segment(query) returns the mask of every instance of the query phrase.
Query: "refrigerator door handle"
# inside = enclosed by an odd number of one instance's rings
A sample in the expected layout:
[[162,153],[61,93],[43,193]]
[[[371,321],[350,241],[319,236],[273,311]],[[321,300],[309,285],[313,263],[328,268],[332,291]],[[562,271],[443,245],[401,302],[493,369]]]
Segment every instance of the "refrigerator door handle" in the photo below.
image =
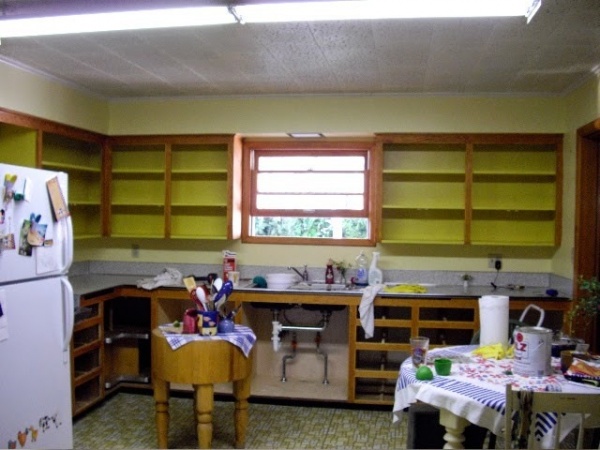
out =
[[69,359],[70,342],[72,337],[74,324],[74,295],[72,286],[66,277],[60,277],[62,287],[64,319],[63,330],[63,358],[66,363]]
[[71,216],[67,216],[62,222],[64,228],[65,234],[63,237],[63,265],[60,269],[60,273],[66,273],[70,267],[72,263],[73,259],[73,231],[72,220]]

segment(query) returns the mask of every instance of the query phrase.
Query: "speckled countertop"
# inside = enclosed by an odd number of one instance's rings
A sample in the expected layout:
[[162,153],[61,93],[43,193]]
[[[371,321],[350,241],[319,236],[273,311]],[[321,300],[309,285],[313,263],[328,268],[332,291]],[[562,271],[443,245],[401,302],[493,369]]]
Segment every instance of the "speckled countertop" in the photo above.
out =
[[[547,287],[525,287],[521,289],[499,286],[495,289],[491,286],[470,286],[466,288],[455,285],[426,285],[426,293],[388,293],[380,292],[379,296],[386,297],[443,298],[472,297],[477,298],[486,295],[504,295],[514,298],[546,298],[550,300],[566,300],[570,297],[559,291],[558,296],[552,297],[546,294]],[[150,275],[146,276],[134,275],[77,275],[69,277],[76,297],[102,291],[120,286],[136,286],[139,280],[154,277]],[[288,292],[312,294],[316,292],[328,295],[362,295],[362,290],[357,289],[327,292],[328,291],[310,291],[298,289],[291,289],[280,291],[250,287],[242,279],[241,286],[236,290],[243,291],[256,291],[260,290],[266,293]],[[183,284],[162,286],[163,287],[184,288]]]

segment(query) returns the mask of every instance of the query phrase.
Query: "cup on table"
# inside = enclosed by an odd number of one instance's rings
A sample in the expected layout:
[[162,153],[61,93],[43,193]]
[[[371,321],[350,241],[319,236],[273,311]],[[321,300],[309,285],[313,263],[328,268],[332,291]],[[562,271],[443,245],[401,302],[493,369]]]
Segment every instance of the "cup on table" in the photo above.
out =
[[422,364],[426,364],[427,353],[429,346],[429,338],[422,336],[410,337],[411,353],[412,363],[414,367],[418,367]]
[[450,359],[446,358],[438,358],[434,360],[434,365],[436,372],[436,374],[442,376],[446,376],[450,375],[451,371],[452,362]]
[[232,281],[234,287],[238,287],[240,279],[240,272],[238,271],[229,271],[227,274],[227,279],[231,281]]
[[198,333],[198,325],[197,327],[198,319],[198,312],[195,308],[190,308],[185,311],[183,318],[183,322],[182,333],[185,334],[194,334]]
[[200,334],[206,336],[212,336],[217,334],[218,316],[218,311],[200,311],[198,319],[198,326]]

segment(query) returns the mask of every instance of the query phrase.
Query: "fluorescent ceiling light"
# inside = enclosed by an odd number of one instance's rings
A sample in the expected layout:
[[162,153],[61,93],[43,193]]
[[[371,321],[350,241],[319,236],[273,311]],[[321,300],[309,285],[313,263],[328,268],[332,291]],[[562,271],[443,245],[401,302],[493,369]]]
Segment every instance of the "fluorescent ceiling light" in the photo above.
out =
[[319,132],[290,132],[292,133],[287,133],[290,137],[299,139],[318,138],[325,138],[324,134],[323,134]]
[[541,4],[541,0],[344,0],[339,1],[323,1],[295,2],[202,7],[191,7],[115,12],[54,16],[14,19],[0,19],[0,38],[128,30],[132,30],[241,23],[295,22],[306,21],[383,19],[457,17],[524,16],[530,20]]
[[533,4],[541,2],[541,0],[392,0],[347,0],[343,1],[317,2],[297,2],[239,5],[235,7],[236,11],[246,23],[261,22],[287,22],[310,21],[380,19],[419,18],[487,17],[512,16],[527,16]]
[[49,35],[126,30],[134,30],[156,28],[165,28],[236,23],[235,18],[231,15],[226,7],[190,7],[188,8],[178,8],[132,11],[72,15],[0,20],[0,38]]

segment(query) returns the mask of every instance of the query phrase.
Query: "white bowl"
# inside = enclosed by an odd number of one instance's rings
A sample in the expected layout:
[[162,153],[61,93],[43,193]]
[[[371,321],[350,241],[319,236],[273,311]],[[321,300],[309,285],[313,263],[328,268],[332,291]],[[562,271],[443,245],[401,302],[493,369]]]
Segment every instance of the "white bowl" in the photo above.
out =
[[271,274],[267,274],[265,277],[267,282],[267,289],[286,289],[296,282],[296,275],[288,273],[275,273]]

